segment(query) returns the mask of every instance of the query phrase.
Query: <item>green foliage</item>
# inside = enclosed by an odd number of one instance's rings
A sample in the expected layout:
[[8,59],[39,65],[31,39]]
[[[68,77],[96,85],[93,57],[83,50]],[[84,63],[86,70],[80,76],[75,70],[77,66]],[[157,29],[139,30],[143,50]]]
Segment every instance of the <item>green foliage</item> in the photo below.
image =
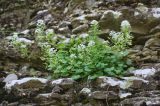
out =
[[112,36],[111,40],[114,45],[112,46],[108,43],[99,38],[97,35],[99,31],[98,28],[98,24],[93,24],[88,37],[85,38],[81,37],[70,38],[70,40],[67,44],[61,43],[60,42],[57,46],[57,50],[58,50],[53,57],[49,62],[48,67],[53,73],[53,77],[55,78],[64,77],[71,77],[74,79],[86,79],[86,78],[90,79],[94,79],[100,76],[105,76],[103,75],[112,76],[122,76],[129,67],[131,65],[131,61],[127,59],[128,52],[127,50],[127,46],[131,44],[131,38],[130,33],[127,29],[124,33],[123,30],[120,34],[115,36],[119,36],[121,40]]
[[110,34],[111,38],[112,36],[111,40],[114,45],[112,46],[116,49],[118,49],[122,51],[122,50],[126,50],[128,47],[129,46],[132,44],[132,36],[130,34],[131,27],[128,21],[126,20],[124,21],[122,21],[121,26],[121,32],[119,32],[111,31]]
[[55,51],[54,48],[55,44],[57,40],[58,39],[54,39],[56,38],[53,30],[51,29],[49,29],[45,30],[45,25],[43,21],[44,20],[38,20],[37,25],[37,29],[36,27],[35,33],[36,37],[35,37],[37,45],[41,48],[41,56],[42,54],[41,58],[40,56],[41,60],[45,61],[46,66],[48,66],[48,61],[49,63],[50,59],[52,59]]
[[[123,76],[128,69],[129,69],[131,65],[131,61],[127,58],[128,52],[127,48],[131,45],[132,38],[130,34],[130,29],[131,29],[130,25],[128,21],[123,21],[121,25],[121,32],[116,32],[112,31],[110,34],[110,41],[112,42],[106,41],[105,41],[97,36],[99,32],[98,22],[94,21],[89,32],[89,34],[77,36],[72,36],[69,38],[63,37],[60,39],[57,38],[59,37],[53,33],[55,32],[51,29],[45,30],[46,28],[44,23],[43,20],[39,20],[37,24],[37,27],[35,33],[36,37],[35,38],[36,43],[41,50],[41,60],[43,60],[45,64],[47,69],[51,71],[53,78],[67,77],[71,77],[76,80],[81,79],[94,79],[100,76]],[[22,42],[18,42],[17,40],[17,36],[15,36],[12,41],[13,45],[18,48],[21,53],[25,56],[29,53],[27,51],[27,47],[23,48],[20,47],[25,46]]]
[[23,58],[28,57],[29,52],[28,49],[27,44],[25,44],[25,43],[20,41],[18,38],[18,34],[16,33],[15,32],[12,38],[11,44],[17,49],[15,50],[18,50]]
[[43,21],[44,20],[39,20],[37,24],[37,27],[35,31],[36,38],[36,42],[40,43],[44,42],[42,43],[48,43],[50,45],[54,45],[55,43],[54,35],[55,36],[53,29],[49,29],[45,30],[45,25]]

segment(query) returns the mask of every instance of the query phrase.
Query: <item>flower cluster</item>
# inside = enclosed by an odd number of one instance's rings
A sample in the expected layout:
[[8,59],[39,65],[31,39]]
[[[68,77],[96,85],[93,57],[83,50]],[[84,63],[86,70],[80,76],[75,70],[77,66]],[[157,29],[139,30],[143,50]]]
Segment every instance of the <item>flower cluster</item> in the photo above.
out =
[[89,47],[95,45],[95,42],[92,40],[90,40],[88,44]]
[[80,51],[86,48],[87,47],[83,44],[79,44],[81,45],[78,45],[78,50]]
[[123,32],[130,31],[131,30],[131,26],[129,22],[127,20],[123,20],[125,21],[122,21],[121,26],[121,31]]
[[71,54],[70,57],[72,59],[76,58],[78,57],[74,54]]
[[45,26],[44,20],[38,20],[37,23],[37,27],[41,27]]
[[122,33],[120,32],[110,31],[109,35],[114,39],[118,39],[119,37]]
[[33,42],[25,38],[20,38],[18,37],[18,33],[14,33],[11,40],[11,45],[13,45],[13,47],[19,51],[22,57],[28,57],[28,51],[29,53],[28,48],[27,46]]
[[[40,49],[41,50],[40,55],[40,59],[45,62],[45,64],[48,70],[50,70],[53,74],[53,78],[66,77],[70,77],[74,79],[94,79],[100,76],[106,75],[111,76],[120,76],[124,74],[124,71],[128,69],[130,65],[127,58],[127,46],[131,44],[131,39],[130,32],[131,26],[129,22],[125,20],[121,23],[121,32],[117,32],[113,31],[110,32],[111,39],[107,41],[98,37],[100,31],[99,28],[98,23],[95,19],[89,24],[91,24],[91,28],[88,34],[82,34],[79,36],[73,35],[69,37],[67,37],[60,35],[55,35],[53,29],[48,29],[46,30],[45,24],[43,20],[38,20],[37,23],[37,27],[35,31],[35,41],[37,45]],[[12,41],[13,45],[18,48],[23,56],[29,55],[28,54],[28,45],[24,42],[31,42],[25,39],[19,39],[17,33],[14,33]],[[121,14],[122,13],[112,11],[114,15],[115,18],[118,18]]]
[[120,47],[117,49],[122,49],[127,48],[125,47],[131,45],[132,40],[132,36],[130,34],[131,30],[130,32],[131,29],[131,26],[129,22],[126,20],[125,20],[121,22],[121,32],[118,32],[112,31],[108,34],[110,35],[113,42],[116,47]]

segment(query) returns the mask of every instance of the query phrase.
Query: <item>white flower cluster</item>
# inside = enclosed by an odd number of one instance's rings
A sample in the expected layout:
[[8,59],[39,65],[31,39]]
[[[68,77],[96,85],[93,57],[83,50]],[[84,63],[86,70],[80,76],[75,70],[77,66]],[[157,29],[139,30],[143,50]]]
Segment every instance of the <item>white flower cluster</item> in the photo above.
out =
[[35,30],[35,34],[40,35],[42,35],[43,31],[42,29],[38,28]]
[[76,58],[78,57],[74,54],[72,54],[71,53],[70,58],[74,59],[72,58]]
[[88,45],[89,47],[95,45],[95,43],[92,39],[91,41],[89,41]]
[[78,50],[80,51],[86,48],[87,47],[83,44],[79,44],[81,45],[78,45]]
[[130,23],[126,20],[125,20],[121,22],[121,30],[124,31],[132,29],[131,28],[131,27]]
[[36,28],[35,33],[37,33],[41,32],[41,29],[37,29]]
[[37,23],[37,27],[35,31],[35,34],[39,35],[43,35],[43,31],[44,31],[45,24],[43,20],[38,20]]
[[112,31],[108,34],[114,39],[118,39],[118,37],[123,33],[119,32]]
[[56,53],[57,50],[54,48],[50,48],[49,52],[53,54]]
[[92,22],[91,20],[91,25],[98,25],[98,21],[94,20]]
[[119,36],[120,38],[120,34],[121,36],[123,32],[129,31],[130,31],[131,27],[130,23],[126,20],[125,20],[121,22],[121,30],[122,32],[118,32],[112,31],[108,34],[114,39],[118,39],[119,38],[120,40]]
[[42,47],[46,47],[50,48],[50,46],[47,42],[43,43],[42,42],[38,42],[38,46],[44,48]]
[[37,26],[40,27],[45,25],[44,20],[38,20],[37,22]]

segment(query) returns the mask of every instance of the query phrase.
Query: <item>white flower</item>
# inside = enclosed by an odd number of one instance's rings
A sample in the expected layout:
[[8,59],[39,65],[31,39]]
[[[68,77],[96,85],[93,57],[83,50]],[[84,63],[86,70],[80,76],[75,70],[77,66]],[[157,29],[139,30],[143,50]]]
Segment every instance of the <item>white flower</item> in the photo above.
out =
[[45,25],[44,21],[42,20],[38,20],[37,22],[37,26],[41,26]]
[[74,54],[71,54],[70,57],[71,58],[75,58],[78,57]]
[[38,29],[35,30],[35,34],[43,33],[42,32],[42,30],[38,28]]
[[49,52],[51,53],[55,53],[57,50],[54,48],[50,48]]
[[126,20],[125,20],[121,22],[121,27],[129,27],[130,25],[130,23]]
[[89,40],[88,46],[92,46],[96,44],[95,43],[92,39],[90,42]]
[[82,50],[86,48],[87,47],[83,44],[79,44],[81,45],[78,45],[78,50]]
[[41,43],[43,42],[38,42],[38,46],[41,47],[49,47],[51,46],[47,43],[49,42]]
[[121,32],[118,32],[112,31],[108,34],[114,39],[117,39],[121,34]]
[[121,22],[121,30],[123,31],[131,29],[131,27],[130,23],[126,20],[125,20]]
[[83,34],[82,35],[81,33],[80,38],[86,38],[90,35],[85,33]]
[[97,25],[98,23],[98,21],[94,20],[92,21],[91,22],[92,25]]
[[54,30],[52,29],[47,29],[46,31],[46,35],[50,35],[54,34]]
[[140,13],[136,11],[134,12],[134,16],[138,16]]

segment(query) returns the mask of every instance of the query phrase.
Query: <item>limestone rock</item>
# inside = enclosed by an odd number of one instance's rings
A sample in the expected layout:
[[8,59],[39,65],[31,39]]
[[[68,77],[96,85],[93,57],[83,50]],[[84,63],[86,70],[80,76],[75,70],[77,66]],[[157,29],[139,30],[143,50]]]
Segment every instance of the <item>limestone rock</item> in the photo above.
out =
[[87,23],[86,18],[85,20],[85,15],[83,15],[72,19],[71,22],[72,27],[75,28],[85,23]]
[[144,85],[148,85],[149,83],[148,81],[141,78],[135,77],[122,77],[123,80],[116,79],[111,77],[99,77],[97,80],[98,87],[107,89],[109,87],[108,91],[109,90],[110,90],[114,91],[119,92],[120,89],[131,89],[129,88],[138,89],[144,89]]
[[12,87],[18,86],[17,85],[22,87],[24,89],[31,88],[35,88],[40,86],[44,86],[44,84],[46,84],[48,80],[43,78],[39,78],[30,77],[26,78],[25,78],[17,80],[12,80],[6,83],[5,88],[7,90],[12,90]]
[[88,31],[89,26],[86,24],[82,25],[81,25],[72,30],[73,34],[83,33],[87,31]]
[[7,75],[7,77],[2,81],[6,83],[13,81],[14,80],[18,80],[18,78],[16,74],[11,74]]
[[111,91],[95,91],[90,94],[90,98],[101,100],[110,100],[108,101],[113,100],[117,100],[119,97],[115,92]]
[[160,11],[160,8],[152,8],[152,12],[154,17],[156,18],[160,18],[160,13],[159,15]]
[[57,86],[57,85],[65,89],[72,88],[74,86],[75,82],[75,81],[70,78],[61,78],[63,79],[58,79],[51,82],[51,83],[53,86]]
[[147,106],[160,105],[160,98],[159,97],[155,98],[157,97],[154,98],[144,97],[134,97],[136,98],[126,99],[119,104],[122,106],[127,106],[125,105],[134,106],[144,106],[142,105]]
[[91,90],[88,88],[83,88],[80,92],[80,94],[82,94],[86,95],[87,93],[87,95],[91,93]]
[[153,76],[154,74],[155,76],[156,71],[153,67],[152,69],[143,69],[135,70],[130,73],[132,73],[136,76],[144,78]]

